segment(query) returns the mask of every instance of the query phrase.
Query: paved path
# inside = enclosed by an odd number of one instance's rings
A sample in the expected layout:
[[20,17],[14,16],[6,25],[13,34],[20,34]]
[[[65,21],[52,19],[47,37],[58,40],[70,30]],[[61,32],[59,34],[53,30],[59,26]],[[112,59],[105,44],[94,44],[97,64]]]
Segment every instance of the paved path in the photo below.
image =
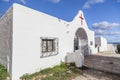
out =
[[102,52],[104,53],[100,53],[93,55],[85,56],[85,59],[84,66],[95,69],[105,71],[114,73],[119,74],[120,74],[120,55],[116,54],[112,54],[111,52]]

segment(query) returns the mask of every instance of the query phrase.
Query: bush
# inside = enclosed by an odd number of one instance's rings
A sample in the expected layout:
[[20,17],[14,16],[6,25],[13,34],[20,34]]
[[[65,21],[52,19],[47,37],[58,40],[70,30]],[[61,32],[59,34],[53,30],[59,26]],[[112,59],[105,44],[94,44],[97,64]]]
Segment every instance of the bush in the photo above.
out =
[[32,80],[32,76],[31,78],[30,74],[26,73],[28,74],[24,74],[21,78],[20,76],[20,79],[25,80]]
[[48,74],[52,72],[52,68],[47,68],[45,69],[40,71],[40,74]]
[[7,69],[3,66],[0,64],[0,80],[5,80],[8,76]]
[[60,67],[66,69],[68,68],[67,64],[63,62],[61,62]]
[[117,50],[120,55],[120,44],[117,45]]

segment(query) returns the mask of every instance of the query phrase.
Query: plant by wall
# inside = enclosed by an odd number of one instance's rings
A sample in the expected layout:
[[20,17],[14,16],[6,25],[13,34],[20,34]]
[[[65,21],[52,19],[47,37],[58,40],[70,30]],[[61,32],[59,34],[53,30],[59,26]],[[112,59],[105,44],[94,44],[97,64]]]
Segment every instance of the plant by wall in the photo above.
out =
[[120,55],[120,44],[117,45],[117,50]]

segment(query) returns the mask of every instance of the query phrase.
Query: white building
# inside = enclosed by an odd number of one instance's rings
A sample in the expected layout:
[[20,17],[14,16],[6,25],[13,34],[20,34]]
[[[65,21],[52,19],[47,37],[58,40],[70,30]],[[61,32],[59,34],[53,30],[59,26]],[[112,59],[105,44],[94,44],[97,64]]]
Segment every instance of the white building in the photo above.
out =
[[109,51],[115,53],[117,53],[114,51],[117,51],[117,45],[113,44],[107,44],[108,50]]
[[29,8],[18,4],[13,4],[13,5],[0,20],[0,63],[4,65],[7,69],[12,79],[13,80],[19,80],[19,77],[26,73],[32,73],[45,68],[54,66],[60,64],[61,61],[65,61],[65,57],[68,52],[73,52],[76,50],[82,50],[82,51],[84,55],[93,54],[95,53],[95,41],[94,32],[90,30],[89,30],[82,11],[79,11],[75,18],[70,22],[65,21],[57,18]]
[[107,47],[108,49],[107,44],[107,40],[103,37],[95,37],[95,43],[96,53],[99,52],[107,51],[108,50]]

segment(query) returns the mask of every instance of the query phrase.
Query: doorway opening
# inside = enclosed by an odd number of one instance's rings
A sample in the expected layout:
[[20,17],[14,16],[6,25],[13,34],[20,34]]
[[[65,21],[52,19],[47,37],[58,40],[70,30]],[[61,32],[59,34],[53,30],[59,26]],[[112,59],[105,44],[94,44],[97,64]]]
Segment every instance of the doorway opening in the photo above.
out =
[[78,28],[75,34],[74,41],[74,51],[80,50],[83,55],[88,55],[89,53],[88,40],[87,34],[85,30],[83,28],[79,28],[79,30]]

